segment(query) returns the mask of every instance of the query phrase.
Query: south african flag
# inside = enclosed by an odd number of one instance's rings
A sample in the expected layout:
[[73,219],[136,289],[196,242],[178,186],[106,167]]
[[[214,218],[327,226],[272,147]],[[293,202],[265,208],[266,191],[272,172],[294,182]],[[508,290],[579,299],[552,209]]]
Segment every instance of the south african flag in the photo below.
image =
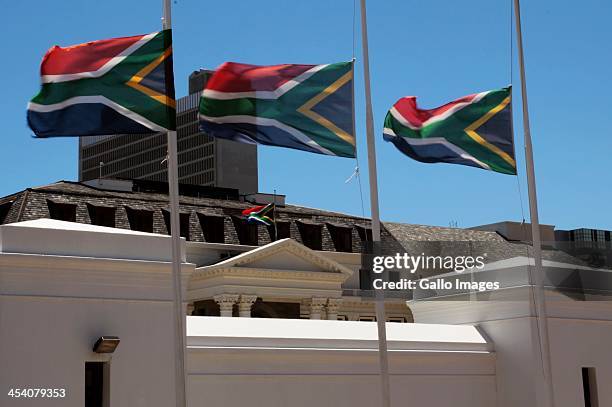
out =
[[355,157],[355,142],[353,102],[353,62],[318,65],[301,65],[289,64],[269,66],[261,66],[227,62],[219,67],[208,81],[200,100],[200,126],[203,131],[212,136],[240,142],[284,147],[322,154],[345,157]]
[[511,103],[511,87],[465,96],[437,108],[426,110],[417,107],[416,97],[405,97],[396,102],[386,116],[383,131],[385,140],[393,143],[400,151],[416,160],[427,163],[444,162],[472,166],[506,174],[516,174],[516,168],[513,137]]
[[41,64],[41,74],[42,90],[29,102],[27,117],[29,126],[38,137],[107,135],[112,134],[136,134],[175,129],[175,107],[172,63],[171,30],[142,35],[95,41],[63,48],[58,46],[53,47],[46,53]]
[[242,214],[247,217],[247,221],[250,223],[258,223],[262,224],[266,226],[272,226],[274,223],[274,214],[275,206],[272,202],[271,204],[257,206],[255,207],[246,209],[242,211]]

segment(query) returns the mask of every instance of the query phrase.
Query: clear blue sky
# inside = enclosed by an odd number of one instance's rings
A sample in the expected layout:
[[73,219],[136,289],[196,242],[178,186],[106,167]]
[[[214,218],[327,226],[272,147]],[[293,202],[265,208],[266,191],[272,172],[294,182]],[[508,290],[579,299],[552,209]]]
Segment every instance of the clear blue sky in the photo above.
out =
[[[470,0],[460,2],[448,0],[370,0],[368,7],[373,102],[377,144],[381,214],[382,220],[447,226],[451,220],[464,227],[504,220],[522,219],[516,177],[456,165],[419,163],[406,157],[382,140],[382,122],[387,109],[401,96],[416,95],[422,107],[434,107],[469,93],[501,87],[510,82],[510,1]],[[612,143],[611,77],[612,3],[607,0],[560,1],[523,1],[523,16],[528,86],[537,175],[541,222],[564,228],[589,227],[611,229],[612,188],[610,182]],[[39,88],[39,61],[48,48],[55,44],[66,46],[91,40],[139,34],[160,29],[161,1],[149,0],[64,0],[60,1],[6,2],[3,6],[2,114],[3,124],[0,195],[6,195],[28,187],[77,178],[77,139],[32,139],[25,120],[25,106]],[[187,94],[187,76],[198,67],[214,68],[226,60],[259,64],[292,63],[325,63],[351,59],[353,55],[353,0],[240,0],[232,1],[178,0],[173,5],[175,75],[178,97]],[[287,194],[288,202],[362,215],[358,182],[344,183],[355,167],[355,160],[329,157],[278,148],[264,147],[259,149],[260,190]],[[369,212],[364,125],[364,105],[360,41],[357,41],[357,126],[366,216]],[[515,128],[520,181],[525,211],[528,216],[520,109],[518,69],[514,62]]]

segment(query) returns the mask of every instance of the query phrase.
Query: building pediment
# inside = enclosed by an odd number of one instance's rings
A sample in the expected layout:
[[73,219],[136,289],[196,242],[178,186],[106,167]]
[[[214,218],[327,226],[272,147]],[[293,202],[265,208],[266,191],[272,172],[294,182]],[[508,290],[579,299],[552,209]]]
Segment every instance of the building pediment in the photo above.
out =
[[340,274],[347,278],[354,272],[337,262],[326,257],[291,239],[282,239],[222,261],[213,265],[199,267],[196,272],[203,273],[214,270],[243,269],[258,269],[270,271],[291,271],[300,272],[331,273]]
[[337,262],[322,255],[291,239],[283,239],[241,254],[214,264],[197,268],[189,284],[188,293],[189,300],[198,300],[210,298],[214,295],[225,293],[235,293],[282,298],[309,298],[313,296],[340,297],[342,290],[341,285],[352,275],[353,271]]

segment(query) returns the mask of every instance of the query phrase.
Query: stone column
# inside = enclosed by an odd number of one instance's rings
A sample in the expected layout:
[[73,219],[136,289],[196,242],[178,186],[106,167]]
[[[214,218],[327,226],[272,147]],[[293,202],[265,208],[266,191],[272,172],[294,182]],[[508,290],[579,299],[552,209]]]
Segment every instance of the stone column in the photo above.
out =
[[313,297],[311,302],[310,309],[310,319],[321,319],[323,309],[327,302],[327,298],[323,298]]
[[310,317],[310,299],[302,299],[300,303],[300,318],[303,319],[309,319]]
[[326,308],[327,308],[327,319],[330,320],[337,320],[338,318],[338,310],[341,303],[342,299],[338,298],[330,298],[328,301]]
[[257,300],[257,295],[242,295],[240,296],[239,307],[239,316],[242,317],[250,318],[251,316],[251,311],[253,303]]
[[218,303],[220,307],[220,317],[233,317],[233,305],[238,301],[240,296],[237,294],[221,294],[213,297],[214,301]]

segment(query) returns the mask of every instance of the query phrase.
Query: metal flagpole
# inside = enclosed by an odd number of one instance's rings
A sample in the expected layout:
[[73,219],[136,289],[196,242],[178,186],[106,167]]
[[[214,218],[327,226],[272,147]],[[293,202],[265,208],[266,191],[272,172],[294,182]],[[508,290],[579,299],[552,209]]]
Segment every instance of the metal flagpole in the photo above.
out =
[[534,285],[534,296],[537,318],[540,360],[545,389],[541,394],[542,399],[538,404],[544,407],[554,407],[554,397],[552,384],[550,352],[544,286],[544,274],[542,264],[541,241],[538,212],[534,165],[528,108],[523,48],[519,0],[514,0],[514,9],[521,83],[523,121],[525,144],[525,153],[529,200],[535,270],[530,269],[532,275],[530,279]]
[[[185,313],[183,312],[181,278],[181,265],[182,259],[181,250],[179,204],[178,175],[177,140],[177,131],[167,131],[168,153],[168,181],[170,204],[170,215],[172,250],[172,259],[173,303],[173,313],[175,340],[175,355],[174,359],[175,375],[175,385],[176,407],[186,407],[186,391],[185,368]],[[163,29],[171,29],[171,5],[170,0],[163,0]]]
[[272,210],[274,229],[274,241],[278,240],[278,236],[276,220],[276,189],[274,189],[273,202],[273,210]]
[[[380,245],[380,224],[378,196],[376,158],[370,81],[366,7],[366,0],[360,0],[361,8],[362,42],[364,79],[366,103],[366,130],[368,154],[368,162],[372,227],[372,238],[375,251]],[[386,332],[386,323],[383,290],[376,290],[376,311],[378,334],[379,357],[382,397],[382,407],[390,407],[391,403],[387,347]]]

